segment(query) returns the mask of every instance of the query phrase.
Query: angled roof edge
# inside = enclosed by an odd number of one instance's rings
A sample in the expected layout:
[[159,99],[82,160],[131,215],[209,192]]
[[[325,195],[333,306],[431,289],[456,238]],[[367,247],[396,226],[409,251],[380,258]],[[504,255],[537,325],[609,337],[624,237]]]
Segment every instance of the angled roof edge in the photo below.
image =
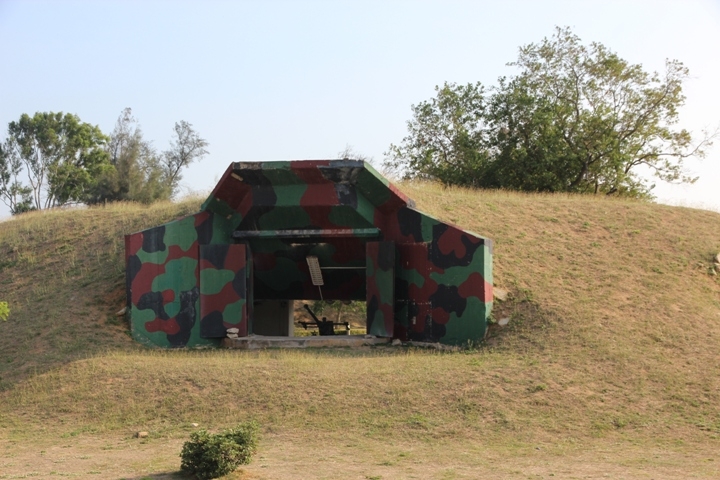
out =
[[[233,162],[228,167],[218,183],[200,209],[213,211],[214,199],[222,199],[221,192],[226,190],[233,182],[249,187],[255,186],[252,179],[243,178],[239,172],[283,170],[303,171],[332,169],[337,170],[338,175],[334,175],[337,181],[324,175],[320,176],[327,182],[350,184],[374,206],[383,211],[391,211],[405,206],[414,208],[415,202],[404,194],[384,177],[371,165],[365,161],[346,159],[334,160],[259,161]],[[311,184],[316,182],[298,179],[297,177],[279,175],[275,178],[275,182],[273,186],[280,187],[287,185],[306,183]],[[238,192],[239,197],[235,197],[236,202],[245,196],[247,192]],[[348,171],[354,171],[356,175],[350,175]]]

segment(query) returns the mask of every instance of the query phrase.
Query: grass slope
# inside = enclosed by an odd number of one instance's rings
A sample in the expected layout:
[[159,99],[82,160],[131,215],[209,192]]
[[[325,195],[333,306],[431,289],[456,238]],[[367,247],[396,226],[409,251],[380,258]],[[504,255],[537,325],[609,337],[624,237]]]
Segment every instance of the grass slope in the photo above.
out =
[[[615,199],[558,195],[537,195],[445,189],[433,184],[406,184],[401,187],[426,212],[495,240],[495,285],[510,291],[509,301],[496,304],[495,318],[510,317],[508,327],[494,327],[486,345],[476,350],[451,354],[402,349],[241,352],[144,350],[133,344],[115,313],[124,304],[123,235],[198,210],[198,200],[144,207],[134,205],[28,214],[0,224],[0,298],[10,302],[11,318],[0,327],[0,439],[49,445],[80,435],[129,438],[132,431],[149,430],[157,448],[186,437],[192,421],[217,429],[251,417],[261,422],[273,444],[265,449],[281,456],[268,478],[293,478],[293,460],[285,458],[293,447],[326,439],[339,453],[344,445],[354,448],[353,462],[338,462],[357,470],[357,478],[381,478],[357,465],[398,451],[383,469],[384,478],[414,478],[406,459],[420,468],[416,478],[472,478],[482,473],[483,459],[507,449],[530,466],[534,443],[554,444],[556,458],[581,458],[587,445],[601,440],[601,449],[620,441],[647,448],[677,448],[686,453],[720,447],[720,280],[711,273],[712,257],[720,251],[720,215],[712,212]],[[659,472],[667,478],[688,473],[681,459]],[[177,464],[177,445],[170,452],[155,453]],[[698,464],[694,471],[701,477],[719,473]],[[455,474],[430,468],[454,464]],[[447,446],[443,453],[427,447],[429,443]]]

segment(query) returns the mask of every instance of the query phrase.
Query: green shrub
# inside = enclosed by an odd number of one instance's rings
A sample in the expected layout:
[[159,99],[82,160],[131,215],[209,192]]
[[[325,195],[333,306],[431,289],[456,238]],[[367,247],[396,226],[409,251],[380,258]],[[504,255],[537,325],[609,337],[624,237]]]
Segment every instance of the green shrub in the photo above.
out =
[[250,463],[251,457],[256,452],[259,426],[254,422],[248,422],[217,434],[211,434],[204,430],[200,430],[191,434],[190,441],[184,443],[181,455],[182,460],[181,467],[183,471],[193,474],[200,479],[211,479],[223,476],[237,469],[239,465]]
[[8,319],[10,311],[9,312],[9,307],[7,302],[0,302],[0,321],[5,321]]

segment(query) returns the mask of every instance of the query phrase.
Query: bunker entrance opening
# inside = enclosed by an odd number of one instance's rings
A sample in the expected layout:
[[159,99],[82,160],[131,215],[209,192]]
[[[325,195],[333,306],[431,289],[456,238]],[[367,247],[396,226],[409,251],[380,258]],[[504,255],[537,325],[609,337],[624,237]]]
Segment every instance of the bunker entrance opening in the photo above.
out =
[[[201,309],[203,319],[212,319],[213,315],[222,321],[201,323],[201,335],[205,338],[222,338],[231,330],[238,335],[290,336],[350,334],[369,334],[391,337],[393,330],[394,266],[394,244],[360,237],[340,236],[324,238],[295,236],[291,237],[263,237],[243,238],[240,243],[222,246],[203,246],[200,276],[201,290]],[[217,249],[222,249],[223,262],[215,262],[212,257],[218,255]],[[343,313],[352,312],[352,321],[342,319]],[[221,264],[225,268],[217,269],[216,264]],[[229,272],[227,265],[234,265]]]
[[366,301],[352,301],[326,300],[322,301],[312,300],[295,301],[294,312],[295,327],[294,336],[351,335],[365,335],[367,331],[366,310]]

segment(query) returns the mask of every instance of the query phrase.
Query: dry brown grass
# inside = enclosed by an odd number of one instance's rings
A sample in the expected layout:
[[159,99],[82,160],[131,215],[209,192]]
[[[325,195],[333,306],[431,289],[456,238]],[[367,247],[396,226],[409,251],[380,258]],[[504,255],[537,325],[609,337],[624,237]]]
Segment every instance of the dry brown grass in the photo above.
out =
[[33,212],[2,223],[0,227],[0,297],[10,305],[11,319],[0,326],[0,391],[18,379],[109,348],[126,348],[130,345],[123,322],[114,315],[124,304],[124,234],[147,228],[197,210],[201,204],[197,198],[180,203],[161,203],[148,207],[122,203],[95,208]]
[[[13,316],[0,329],[0,438],[9,441],[6,451],[24,459],[22,445],[61,445],[69,439],[118,440],[113,452],[133,452],[143,463],[123,472],[163,472],[177,461],[177,443],[188,435],[192,421],[217,429],[253,417],[266,428],[261,458],[244,478],[343,478],[332,473],[346,467],[346,478],[476,478],[496,470],[505,478],[535,478],[553,473],[562,478],[598,478],[608,471],[612,477],[713,478],[719,471],[706,457],[720,446],[720,280],[709,271],[712,256],[720,251],[720,214],[625,200],[561,195],[531,195],[446,189],[430,184],[402,185],[422,210],[495,240],[495,284],[512,292],[510,301],[497,305],[495,316],[510,316],[508,328],[494,328],[487,347],[451,354],[389,348],[295,352],[148,351],[134,346],[113,314],[122,304],[122,235],[197,209],[198,202],[151,207],[123,206],[22,216],[0,226],[0,297],[9,301]],[[302,452],[321,441],[332,459],[310,470]],[[130,439],[132,431],[152,431],[143,448]],[[17,460],[12,468],[0,462],[0,472],[24,472]]]
[[[720,343],[720,282],[711,273],[712,258],[720,249],[720,214],[712,212],[628,200],[567,195],[527,195],[503,192],[471,192],[460,189],[443,189],[435,185],[405,185],[405,191],[425,210],[495,239],[495,284],[509,289],[517,300],[531,299],[533,316],[523,319],[524,305],[512,305],[522,323],[496,345],[503,351],[526,352],[540,362],[548,382],[548,391],[563,390],[575,400],[567,405],[568,410],[579,408],[589,419],[604,411],[607,416],[597,427],[619,424],[643,425],[661,416],[720,433],[720,366],[717,347]],[[609,413],[617,412],[617,422]]]

